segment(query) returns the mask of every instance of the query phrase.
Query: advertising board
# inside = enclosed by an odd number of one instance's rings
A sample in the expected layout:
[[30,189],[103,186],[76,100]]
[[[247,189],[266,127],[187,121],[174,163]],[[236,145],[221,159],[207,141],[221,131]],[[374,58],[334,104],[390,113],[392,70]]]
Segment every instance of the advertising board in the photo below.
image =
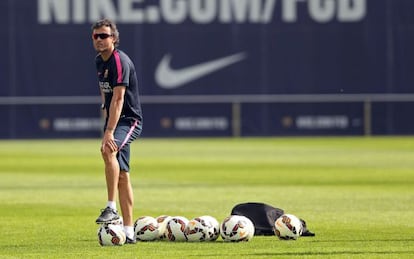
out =
[[[53,124],[65,117],[75,124],[93,118],[91,124],[95,125],[100,118],[98,88],[94,63],[95,52],[91,41],[91,23],[106,17],[116,21],[120,31],[120,48],[130,55],[137,69],[144,112],[144,136],[233,136],[296,135],[353,135],[366,133],[366,129],[374,127],[370,132],[375,134],[377,125],[391,124],[377,131],[381,134],[412,134],[413,122],[405,119],[399,124],[401,114],[390,111],[380,115],[377,111],[390,104],[372,103],[374,114],[367,120],[363,102],[358,97],[354,101],[333,103],[324,99],[325,95],[336,95],[335,99],[358,95],[414,95],[414,49],[414,2],[405,0],[143,0],[16,0],[0,2],[0,21],[5,26],[4,39],[0,45],[6,52],[0,62],[0,67],[4,85],[0,89],[0,109],[10,128],[0,132],[0,138],[94,137],[100,135],[100,128],[75,128],[62,131],[51,127],[47,132],[39,126],[45,118]],[[250,96],[286,96],[319,95],[318,101],[286,104],[248,101]],[[37,114],[30,118],[34,121],[22,128],[18,123],[20,115]],[[291,119],[298,122],[298,127],[287,127],[282,123],[289,114],[297,114]],[[175,118],[171,125],[182,125],[165,130],[163,118]],[[198,104],[184,100],[193,96],[202,96],[204,101]],[[234,106],[239,97],[246,101],[241,104],[235,118]],[[210,124],[211,128],[184,127],[184,125]],[[75,103],[81,97],[90,98],[90,103]],[[254,127],[247,122],[252,113],[256,122]],[[331,127],[308,127],[325,123],[336,125]],[[229,102],[216,102],[224,96]],[[155,96],[162,102],[151,102]],[[168,103],[169,97],[174,97],[174,102]]]

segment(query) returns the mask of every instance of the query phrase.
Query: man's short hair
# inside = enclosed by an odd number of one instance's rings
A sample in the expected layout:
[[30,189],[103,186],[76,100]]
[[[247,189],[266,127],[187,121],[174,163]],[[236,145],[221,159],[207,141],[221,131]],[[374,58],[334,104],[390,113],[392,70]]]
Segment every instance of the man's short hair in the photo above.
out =
[[98,21],[92,25],[92,30],[94,30],[100,28],[104,26],[109,27],[111,30],[112,35],[115,39],[115,44],[114,42],[115,47],[119,46],[120,39],[119,34],[119,32],[115,23],[112,21],[108,19],[103,19]]

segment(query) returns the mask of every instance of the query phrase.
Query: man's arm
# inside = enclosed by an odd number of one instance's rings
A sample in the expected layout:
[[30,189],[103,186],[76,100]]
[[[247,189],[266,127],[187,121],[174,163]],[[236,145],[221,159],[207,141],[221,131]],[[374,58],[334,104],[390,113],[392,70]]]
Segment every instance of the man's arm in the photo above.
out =
[[126,90],[126,86],[118,86],[113,88],[113,95],[110,106],[109,111],[109,116],[106,129],[104,135],[102,143],[102,147],[105,145],[109,146],[113,152],[117,151],[119,149],[118,148],[114,140],[114,138],[113,134],[116,127],[118,123],[122,110],[124,102],[124,95]]
[[105,96],[102,90],[103,89],[100,89],[101,101],[102,109],[106,108],[105,106],[104,108],[105,102]]

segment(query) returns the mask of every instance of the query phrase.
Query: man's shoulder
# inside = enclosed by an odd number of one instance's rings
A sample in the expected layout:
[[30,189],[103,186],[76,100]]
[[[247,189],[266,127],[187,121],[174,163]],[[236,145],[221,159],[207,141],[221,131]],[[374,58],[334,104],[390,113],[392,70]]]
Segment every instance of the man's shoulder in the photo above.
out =
[[101,54],[97,54],[95,57],[95,63],[98,64],[103,63],[104,62],[102,57]]
[[127,54],[123,51],[119,49],[115,49],[113,53],[115,57],[118,56],[119,56],[120,60],[123,61],[132,62],[132,61],[128,54]]

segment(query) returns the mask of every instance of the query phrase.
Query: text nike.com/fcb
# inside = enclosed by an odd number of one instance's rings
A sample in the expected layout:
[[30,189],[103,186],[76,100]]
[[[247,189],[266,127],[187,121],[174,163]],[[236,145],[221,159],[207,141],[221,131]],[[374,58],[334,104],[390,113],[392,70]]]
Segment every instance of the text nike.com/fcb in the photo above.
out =
[[[153,24],[164,23],[176,25],[189,21],[198,24],[223,23],[221,24],[236,23],[266,24],[274,22],[293,23],[309,19],[317,23],[327,23],[332,21],[345,22],[360,22],[366,17],[367,0],[190,0],[162,0],[158,1],[146,0],[86,0],[82,1],[72,0],[37,0],[38,10],[38,23],[43,24],[55,23],[60,24],[78,24],[89,23],[104,17],[110,18],[118,23],[143,24]],[[300,18],[298,9],[306,9],[308,14]]]

